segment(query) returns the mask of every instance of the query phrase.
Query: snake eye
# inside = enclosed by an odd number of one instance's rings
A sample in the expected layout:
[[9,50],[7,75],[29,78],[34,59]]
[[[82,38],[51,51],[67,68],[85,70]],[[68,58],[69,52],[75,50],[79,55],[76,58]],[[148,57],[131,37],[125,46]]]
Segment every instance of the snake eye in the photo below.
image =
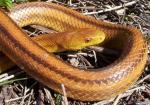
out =
[[87,37],[89,38],[85,38],[85,42],[87,43],[91,41],[93,39],[91,38]]

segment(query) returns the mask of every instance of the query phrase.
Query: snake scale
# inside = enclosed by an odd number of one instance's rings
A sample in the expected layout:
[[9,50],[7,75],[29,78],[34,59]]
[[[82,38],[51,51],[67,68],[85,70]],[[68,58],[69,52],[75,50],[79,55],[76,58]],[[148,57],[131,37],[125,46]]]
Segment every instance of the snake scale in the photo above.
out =
[[[58,92],[63,93],[61,86],[61,84],[64,84],[66,90],[67,96],[77,100],[88,101],[93,101],[105,99],[115,96],[123,92],[131,86],[138,79],[142,72],[144,68],[146,61],[148,57],[147,52],[147,45],[144,40],[141,32],[137,29],[133,27],[129,26],[120,25],[112,24],[95,19],[91,17],[85,16],[77,12],[62,6],[56,4],[40,2],[35,2],[31,3],[22,4],[17,6],[11,11],[10,16],[17,24],[17,26],[4,12],[0,11],[0,45],[2,52],[6,55],[22,69],[28,73],[31,76],[40,82]],[[103,46],[122,50],[121,56],[115,61],[111,64],[105,67],[91,71],[92,70],[82,70],[71,66],[58,58],[56,58],[53,54],[49,53],[28,37],[18,26],[22,27],[28,25],[33,24],[40,25],[46,27],[51,28],[59,32],[63,32],[69,29],[73,30],[81,28],[92,28],[98,30],[102,30],[106,35],[105,42],[104,40]]]

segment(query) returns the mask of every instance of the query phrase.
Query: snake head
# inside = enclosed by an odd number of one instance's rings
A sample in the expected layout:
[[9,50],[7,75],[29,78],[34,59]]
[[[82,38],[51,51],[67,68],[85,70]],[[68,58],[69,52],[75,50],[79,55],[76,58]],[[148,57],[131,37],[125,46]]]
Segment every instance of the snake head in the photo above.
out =
[[68,45],[64,47],[67,47],[68,50],[79,50],[88,46],[95,45],[99,44],[103,42],[105,38],[105,33],[103,31],[90,28],[81,28],[83,29],[78,29],[74,31],[71,33],[70,34],[70,38],[68,38],[67,44]]

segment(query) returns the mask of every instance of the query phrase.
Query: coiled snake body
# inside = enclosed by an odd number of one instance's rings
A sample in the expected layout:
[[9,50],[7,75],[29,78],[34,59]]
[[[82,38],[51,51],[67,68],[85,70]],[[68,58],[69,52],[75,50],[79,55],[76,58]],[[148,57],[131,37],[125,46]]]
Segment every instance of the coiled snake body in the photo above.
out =
[[5,14],[0,10],[0,45],[3,53],[5,54],[13,61],[22,69],[37,80],[41,82],[45,85],[51,88],[60,93],[62,93],[61,84],[64,84],[66,90],[67,96],[76,99],[84,101],[93,101],[100,100],[108,98],[115,96],[129,88],[139,77],[142,72],[147,59],[147,47],[140,31],[133,27],[129,27],[121,25],[112,24],[96,20],[93,18],[85,16],[79,13],[67,8],[50,3],[34,2],[36,3],[32,3],[22,4],[14,8],[11,12],[10,16],[20,27],[25,26],[31,24],[35,24],[55,29],[57,31],[61,32],[66,31],[69,29],[88,28],[92,28],[103,31],[107,35],[103,45],[107,47],[111,44],[111,48],[122,49],[122,53],[120,57],[113,63],[105,67],[98,70],[92,71],[86,71],[80,70],[65,63],[61,60],[57,58],[52,54],[49,53],[34,42]]

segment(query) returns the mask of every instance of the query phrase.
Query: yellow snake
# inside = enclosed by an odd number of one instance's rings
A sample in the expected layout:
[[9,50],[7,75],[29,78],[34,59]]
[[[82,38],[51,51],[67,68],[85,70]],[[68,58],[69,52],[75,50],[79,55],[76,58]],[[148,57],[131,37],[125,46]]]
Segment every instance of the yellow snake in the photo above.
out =
[[105,42],[104,40],[103,46],[122,50],[122,54],[116,61],[111,64],[107,66],[93,71],[89,70],[84,71],[77,68],[73,67],[68,64],[57,58],[52,54],[49,53],[28,37],[7,15],[0,11],[0,46],[4,54],[5,54],[22,69],[37,80],[49,87],[60,93],[63,93],[61,86],[61,84],[64,84],[66,90],[67,96],[78,100],[87,101],[93,101],[105,99],[115,96],[123,92],[127,89],[138,79],[142,72],[144,68],[147,58],[147,46],[143,38],[142,34],[137,28],[120,25],[112,24],[97,20],[91,17],[88,17],[70,9],[55,4],[49,3],[35,2],[33,3],[22,4],[14,8],[11,12],[10,17],[20,26],[25,26],[31,24],[35,24],[43,26],[54,29],[57,31],[62,32],[69,30],[73,30],[81,28],[92,28],[98,30],[102,30],[106,35]]

